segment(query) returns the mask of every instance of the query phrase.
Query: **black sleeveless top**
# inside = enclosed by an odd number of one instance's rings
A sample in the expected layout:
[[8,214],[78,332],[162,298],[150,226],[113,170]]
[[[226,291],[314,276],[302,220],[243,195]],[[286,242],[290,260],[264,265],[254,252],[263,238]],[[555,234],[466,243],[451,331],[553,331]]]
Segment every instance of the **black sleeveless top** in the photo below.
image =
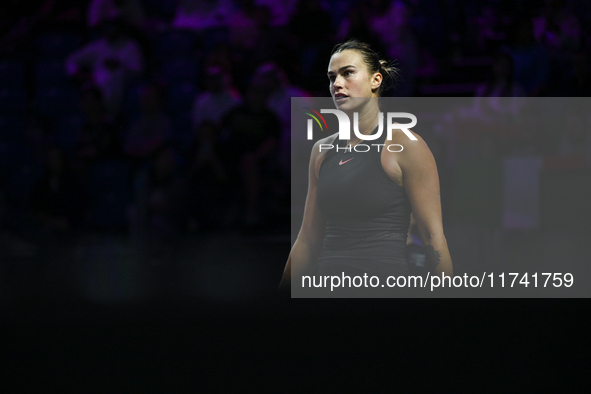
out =
[[[320,169],[317,193],[317,206],[327,219],[323,248],[318,261],[318,266],[321,274],[360,273],[386,273],[390,275],[408,274],[408,270],[404,255],[407,236],[410,223],[411,206],[405,190],[387,175],[381,164],[381,154],[387,134],[385,130],[377,140],[366,140],[357,145],[357,150],[346,151],[347,143],[336,138],[333,143],[334,147],[327,152]],[[378,132],[376,127],[372,134]]]

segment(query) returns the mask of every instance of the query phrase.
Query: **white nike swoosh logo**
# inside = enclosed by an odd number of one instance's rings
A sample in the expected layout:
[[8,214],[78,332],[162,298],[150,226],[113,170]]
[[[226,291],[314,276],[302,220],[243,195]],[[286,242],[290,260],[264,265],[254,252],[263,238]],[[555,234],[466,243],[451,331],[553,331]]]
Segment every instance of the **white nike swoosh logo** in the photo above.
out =
[[342,159],[339,163],[339,165],[342,165],[353,159],[354,158],[351,158],[345,161],[342,161]]

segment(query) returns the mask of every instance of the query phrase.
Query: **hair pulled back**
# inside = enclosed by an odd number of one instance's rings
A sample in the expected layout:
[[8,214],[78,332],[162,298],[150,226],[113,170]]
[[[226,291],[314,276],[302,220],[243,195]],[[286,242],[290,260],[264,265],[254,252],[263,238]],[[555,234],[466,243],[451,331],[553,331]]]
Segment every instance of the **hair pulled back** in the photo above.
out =
[[395,66],[395,62],[388,61],[380,58],[380,56],[371,48],[369,44],[354,39],[350,39],[345,42],[337,44],[333,49],[331,55],[347,50],[354,50],[360,53],[368,69],[371,74],[378,72],[382,75],[383,78],[377,94],[381,97],[382,93],[395,86],[398,80],[399,73],[399,69]]

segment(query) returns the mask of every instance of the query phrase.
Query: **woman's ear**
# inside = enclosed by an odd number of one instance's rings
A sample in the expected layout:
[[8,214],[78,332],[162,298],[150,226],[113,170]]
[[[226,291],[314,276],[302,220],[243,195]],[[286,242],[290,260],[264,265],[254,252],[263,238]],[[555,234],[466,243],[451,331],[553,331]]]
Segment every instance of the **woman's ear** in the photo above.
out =
[[372,90],[375,90],[379,88],[382,82],[383,77],[381,73],[378,72],[373,75],[371,84],[372,88]]

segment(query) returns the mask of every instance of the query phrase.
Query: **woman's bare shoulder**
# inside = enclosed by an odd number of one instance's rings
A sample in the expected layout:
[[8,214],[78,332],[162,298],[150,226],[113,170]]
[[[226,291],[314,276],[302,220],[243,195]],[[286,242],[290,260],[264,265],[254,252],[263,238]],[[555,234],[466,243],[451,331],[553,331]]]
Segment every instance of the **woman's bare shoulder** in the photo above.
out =
[[333,144],[335,140],[338,136],[338,132],[318,140],[314,145],[312,152],[313,157],[319,158],[317,157],[320,155],[324,156],[328,150],[329,149],[321,149],[321,145],[333,145]]
[[337,132],[333,134],[318,140],[315,144],[315,145],[324,144],[331,144],[334,142],[337,137],[339,133]]
[[[385,143],[387,145],[397,145],[403,147],[396,150],[401,153],[405,151],[405,154],[429,151],[428,145],[426,143],[420,135],[411,130],[407,129],[410,135],[401,130],[393,130],[391,138],[386,138]],[[413,139],[409,136],[411,135],[415,138]]]

